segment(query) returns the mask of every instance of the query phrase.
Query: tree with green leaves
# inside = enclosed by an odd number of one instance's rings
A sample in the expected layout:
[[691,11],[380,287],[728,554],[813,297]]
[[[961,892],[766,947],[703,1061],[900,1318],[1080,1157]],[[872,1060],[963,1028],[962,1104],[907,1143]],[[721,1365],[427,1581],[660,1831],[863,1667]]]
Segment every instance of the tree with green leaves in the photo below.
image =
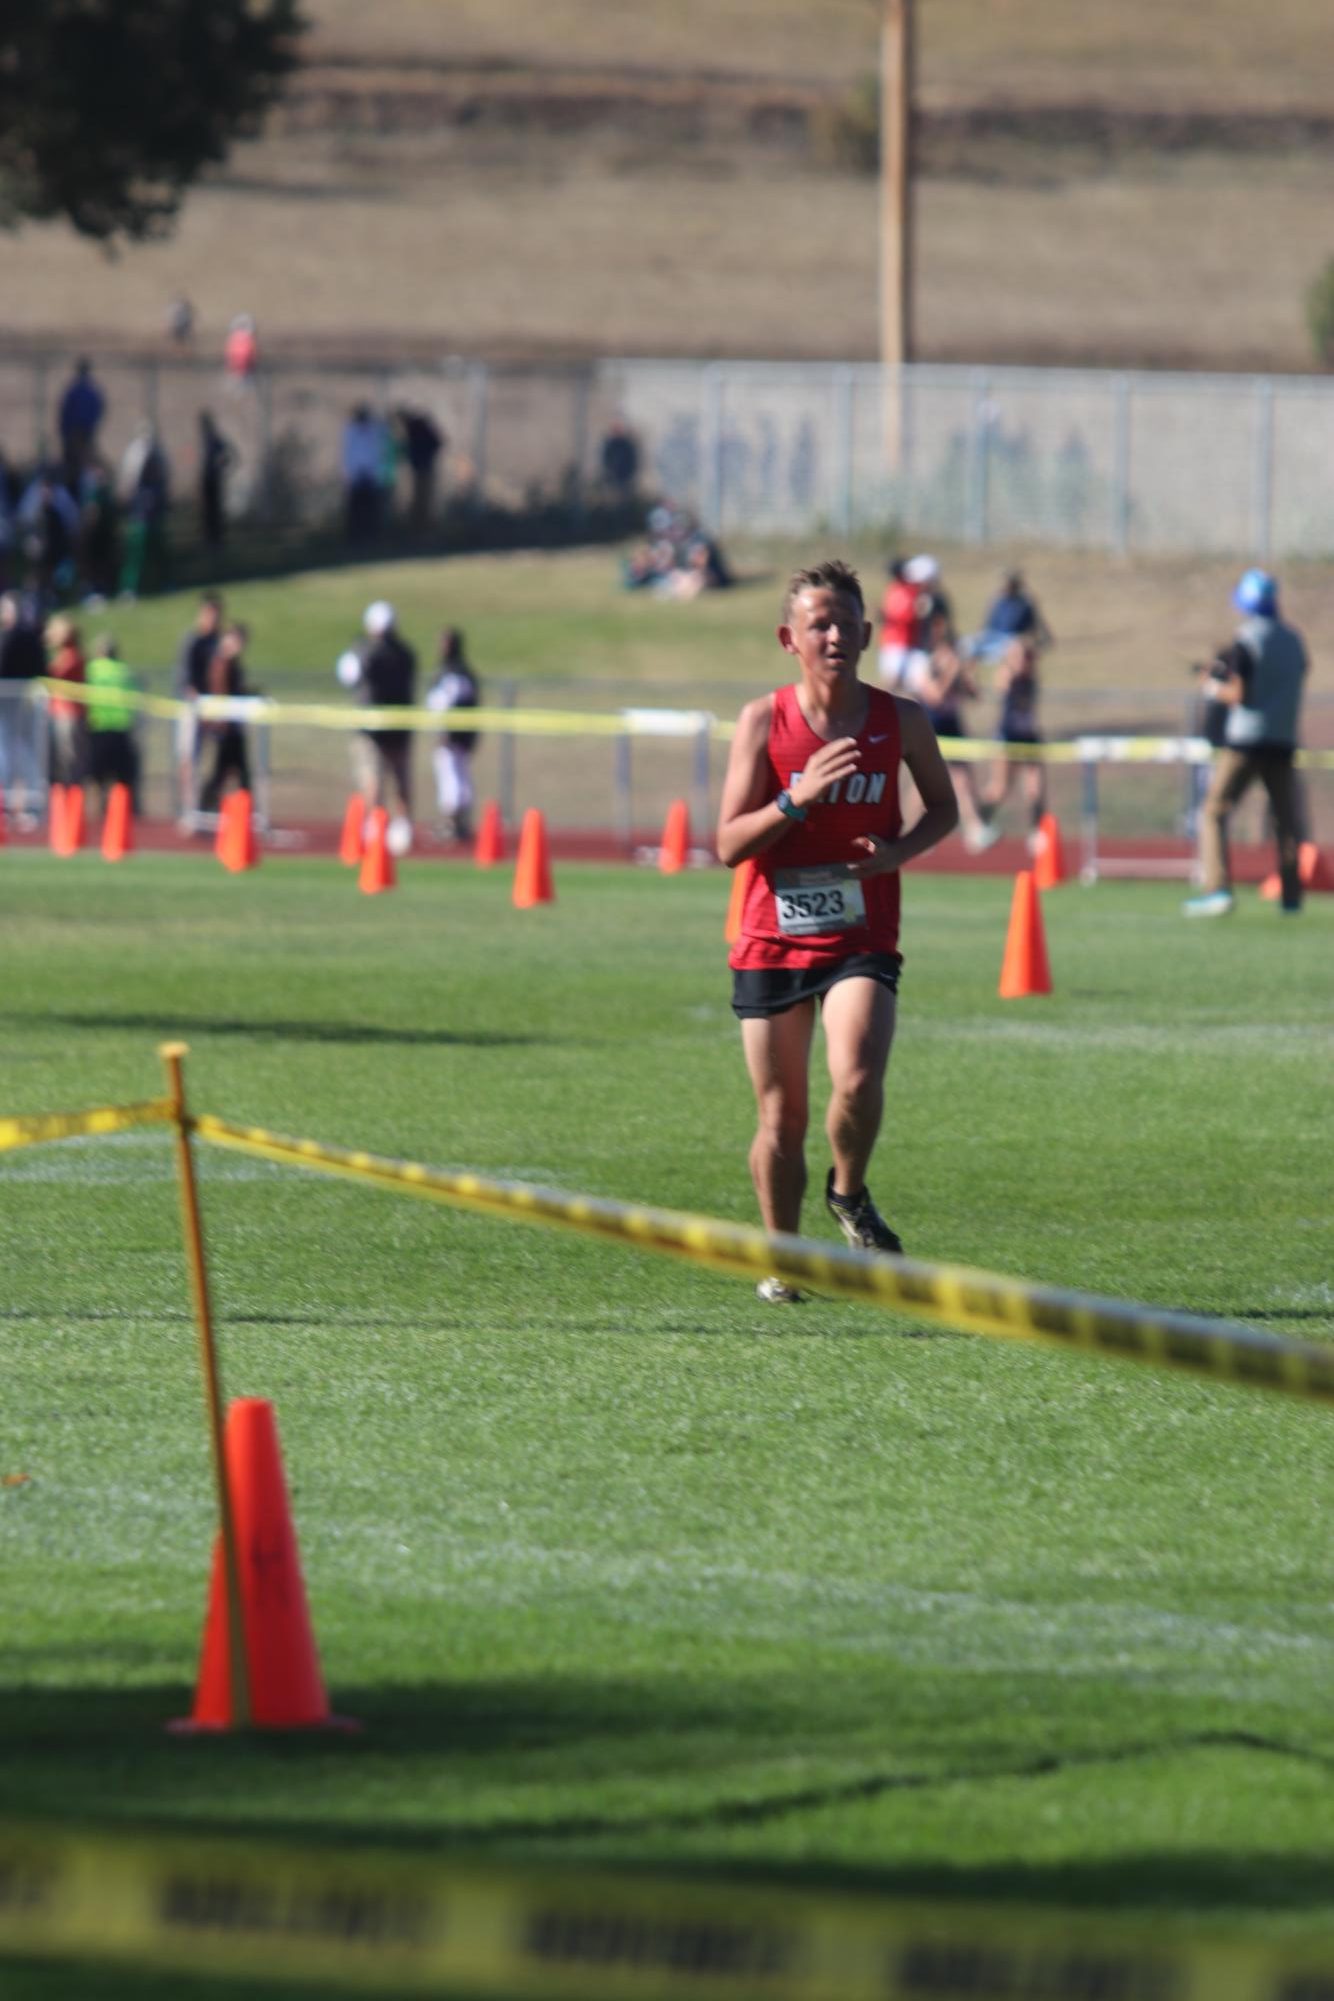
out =
[[0,32],[0,221],[11,227],[25,220],[63,218],[83,234],[106,243],[162,236],[170,230],[185,192],[207,166],[225,159],[232,142],[257,131],[294,65],[302,24],[297,0],[4,0]]

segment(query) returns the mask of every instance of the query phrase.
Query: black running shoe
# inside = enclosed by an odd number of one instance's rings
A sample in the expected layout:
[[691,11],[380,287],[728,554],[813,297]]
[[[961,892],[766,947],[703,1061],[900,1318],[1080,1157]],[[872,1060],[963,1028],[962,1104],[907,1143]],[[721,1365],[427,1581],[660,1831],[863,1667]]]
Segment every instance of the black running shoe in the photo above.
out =
[[901,1241],[879,1212],[866,1188],[856,1197],[840,1197],[833,1188],[834,1171],[831,1167],[827,1176],[825,1196],[827,1208],[838,1224],[847,1242],[854,1248],[900,1256],[904,1253]]

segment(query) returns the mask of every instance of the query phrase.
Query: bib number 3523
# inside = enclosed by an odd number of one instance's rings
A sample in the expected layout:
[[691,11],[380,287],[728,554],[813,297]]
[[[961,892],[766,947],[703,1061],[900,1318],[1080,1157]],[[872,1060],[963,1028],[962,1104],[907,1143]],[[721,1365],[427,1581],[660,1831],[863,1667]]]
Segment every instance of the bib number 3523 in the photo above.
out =
[[823,935],[865,924],[865,906],[862,882],[833,867],[778,872],[773,880],[779,930],[787,937]]

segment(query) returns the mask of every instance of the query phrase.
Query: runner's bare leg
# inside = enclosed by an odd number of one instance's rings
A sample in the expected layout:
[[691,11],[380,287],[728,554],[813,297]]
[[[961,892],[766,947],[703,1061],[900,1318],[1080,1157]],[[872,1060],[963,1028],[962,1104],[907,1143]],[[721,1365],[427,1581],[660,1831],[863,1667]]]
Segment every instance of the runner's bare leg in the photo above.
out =
[[868,1166],[881,1124],[884,1101],[884,1082],[896,1021],[896,997],[886,988],[869,978],[850,978],[837,982],[823,998],[823,1021],[832,1092],[825,1124],[833,1160],[835,1193],[847,1196],[859,1194],[865,1187]]
[[771,1017],[744,1019],[741,1024],[744,1053],[757,1104],[758,1124],[748,1159],[763,1221],[767,1231],[797,1232],[806,1181],[804,1146],[809,1114],[808,1068],[815,1021],[815,1003],[811,1000]]

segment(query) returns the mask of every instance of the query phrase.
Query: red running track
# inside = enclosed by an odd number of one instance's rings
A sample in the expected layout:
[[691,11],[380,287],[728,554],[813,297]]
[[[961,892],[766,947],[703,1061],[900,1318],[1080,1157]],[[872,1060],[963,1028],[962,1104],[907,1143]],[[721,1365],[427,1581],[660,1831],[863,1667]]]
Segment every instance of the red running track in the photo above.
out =
[[[1099,864],[1105,874],[1189,880],[1194,850],[1180,837],[1100,839]],[[554,861],[651,863],[656,860],[660,829],[639,830],[629,844],[604,829],[575,829],[549,828],[550,851]],[[1026,844],[1021,837],[1005,837],[983,855],[970,854],[956,835],[911,865],[914,871],[1008,876],[1031,864]],[[337,852],[342,825],[336,820],[285,824],[260,837],[265,858],[292,855],[333,858]],[[185,834],[171,820],[146,820],[134,825],[135,846],[147,853],[210,854],[213,831]],[[1239,883],[1260,882],[1276,865],[1271,847],[1232,847],[1233,874]],[[470,861],[470,846],[444,843],[421,828],[409,861]],[[5,831],[5,842],[19,849],[46,846],[45,831],[19,832],[12,825]],[[1082,856],[1078,839],[1065,835],[1066,870],[1077,876]],[[713,861],[710,850],[695,849],[691,859],[700,866]],[[508,829],[507,848],[511,861],[517,845],[517,829]],[[88,845],[95,846],[100,831],[95,820],[89,828]]]

